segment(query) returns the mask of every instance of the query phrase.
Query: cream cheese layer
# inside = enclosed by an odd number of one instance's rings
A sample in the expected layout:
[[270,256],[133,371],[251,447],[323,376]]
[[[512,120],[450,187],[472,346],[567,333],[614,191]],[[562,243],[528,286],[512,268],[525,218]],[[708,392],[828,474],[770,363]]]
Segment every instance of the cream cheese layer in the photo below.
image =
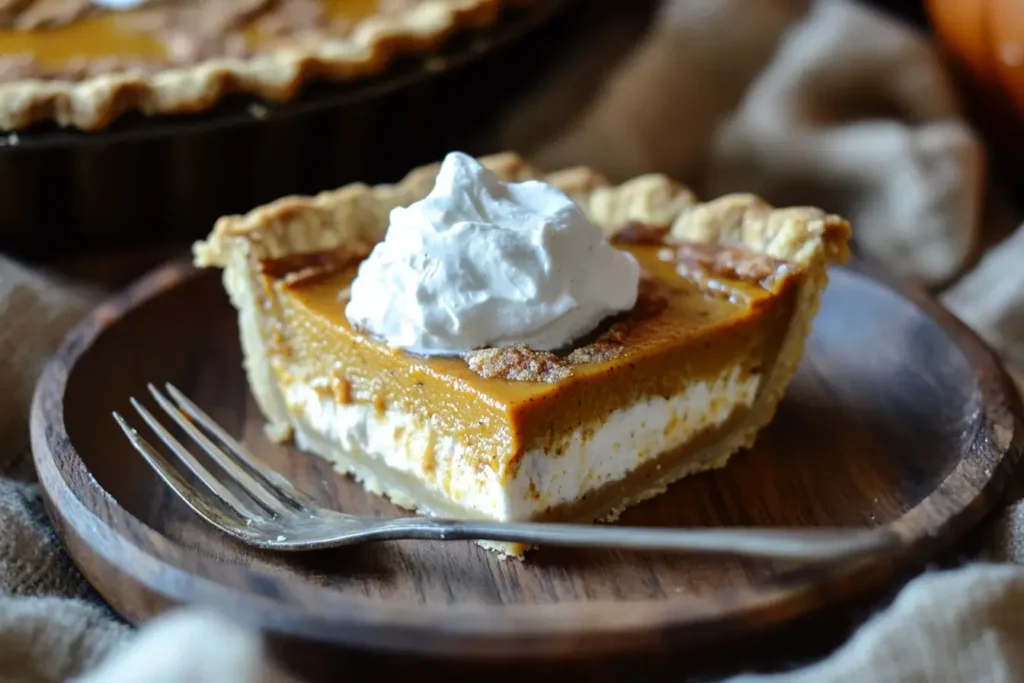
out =
[[[371,460],[422,483],[424,488],[473,516],[504,520],[524,520],[541,514],[550,508],[577,501],[592,490],[620,480],[665,452],[677,448],[704,431],[724,424],[736,410],[751,407],[757,395],[761,377],[733,368],[710,380],[696,381],[673,397],[648,397],[613,412],[601,424],[581,427],[546,448],[531,449],[513,466],[512,453],[495,467],[478,465],[482,460],[455,437],[441,432],[406,412],[390,408],[382,412],[366,403],[338,404],[306,384],[294,383],[286,387],[285,396],[289,411],[338,449],[333,453],[318,453],[333,460],[344,458],[345,453]],[[415,508],[416,495],[407,492]],[[395,501],[409,508],[409,501]]]

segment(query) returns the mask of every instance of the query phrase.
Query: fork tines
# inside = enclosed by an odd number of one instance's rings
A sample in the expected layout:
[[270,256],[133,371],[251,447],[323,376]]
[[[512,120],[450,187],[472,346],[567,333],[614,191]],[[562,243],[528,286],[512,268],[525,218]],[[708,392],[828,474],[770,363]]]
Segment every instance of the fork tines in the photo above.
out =
[[[243,446],[174,386],[168,383],[164,387],[174,402],[152,384],[146,386],[159,406],[217,465],[223,474],[219,478],[211,472],[133,396],[130,403],[156,435],[202,484],[210,490],[231,513],[244,520],[267,516],[276,517],[304,510],[311,500],[285,479],[250,454]],[[211,514],[224,515],[218,511],[214,511],[201,494],[144,438],[116,410],[113,416],[132,444],[169,487],[198,513],[205,517]],[[237,496],[234,489],[241,490],[246,496]]]

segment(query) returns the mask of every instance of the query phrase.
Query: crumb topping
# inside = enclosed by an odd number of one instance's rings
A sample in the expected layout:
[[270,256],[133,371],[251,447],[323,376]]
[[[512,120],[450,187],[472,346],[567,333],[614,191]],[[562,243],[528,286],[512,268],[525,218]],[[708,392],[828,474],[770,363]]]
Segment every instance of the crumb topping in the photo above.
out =
[[624,347],[621,342],[609,341],[599,341],[575,349],[564,359],[571,365],[576,365],[608,362],[614,360],[619,357],[624,353]]
[[575,349],[563,358],[551,352],[535,350],[523,344],[506,347],[474,350],[464,355],[468,367],[485,379],[502,379],[510,381],[526,381],[556,383],[571,376],[574,366],[612,361],[621,356],[626,348],[621,342],[603,339]]
[[463,356],[469,368],[485,379],[503,379],[511,381],[526,381],[556,383],[567,378],[573,373],[569,364],[551,352],[533,350],[522,343],[507,347],[482,349],[471,351]]

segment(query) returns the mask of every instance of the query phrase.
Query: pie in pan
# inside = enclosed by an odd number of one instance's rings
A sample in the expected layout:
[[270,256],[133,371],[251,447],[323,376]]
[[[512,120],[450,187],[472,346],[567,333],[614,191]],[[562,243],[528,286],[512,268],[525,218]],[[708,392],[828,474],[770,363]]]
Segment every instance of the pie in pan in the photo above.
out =
[[291,98],[306,81],[316,78],[342,81],[377,74],[399,53],[430,52],[455,30],[492,24],[503,5],[524,4],[545,0],[0,0],[0,130],[18,130],[43,120],[87,130],[101,129],[127,110],[139,110],[148,115],[196,112],[211,108],[227,93],[243,92],[278,101]]
[[[537,179],[565,194],[606,238],[606,245],[632,255],[641,272],[632,304],[602,321],[595,330],[556,350],[538,350],[522,342],[430,357],[396,348],[351,322],[345,308],[368,259],[404,207],[412,207],[432,193],[439,166],[421,167],[393,186],[352,185],[310,198],[285,198],[244,215],[221,218],[208,238],[193,247],[197,266],[223,268],[225,288],[238,311],[246,371],[251,388],[269,423],[268,433],[324,458],[398,505],[430,515],[505,520],[612,521],[626,508],[656,495],[684,476],[723,466],[734,453],[749,446],[773,416],[799,361],[826,283],[828,266],[846,260],[851,227],[845,220],[813,208],[774,208],[751,195],[731,195],[701,204],[688,189],[660,175],[646,175],[614,187],[593,171],[579,168],[542,175],[513,153],[481,158],[480,163],[503,182]],[[384,308],[403,305],[409,292],[381,292]],[[519,555],[523,547],[493,544],[502,553]]]

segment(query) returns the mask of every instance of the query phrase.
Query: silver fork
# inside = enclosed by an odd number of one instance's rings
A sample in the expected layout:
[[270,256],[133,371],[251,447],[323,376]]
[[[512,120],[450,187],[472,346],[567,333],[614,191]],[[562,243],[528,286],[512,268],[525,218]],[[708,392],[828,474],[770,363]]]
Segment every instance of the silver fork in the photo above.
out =
[[[150,383],[147,387],[158,405],[218,466],[219,476],[212,473],[134,397],[129,402],[174,456],[188,468],[213,496],[196,489],[116,411],[112,414],[132,444],[167,485],[198,515],[225,533],[249,545],[280,551],[306,551],[375,541],[405,539],[450,540],[486,540],[544,546],[607,547],[816,562],[887,551],[900,542],[896,533],[883,530],[773,529],[719,528],[715,529],[645,528],[603,525],[539,523],[513,523],[421,517],[393,518],[351,515],[325,508],[255,457],[172,384],[164,385],[170,399]],[[226,480],[246,495],[238,496]]]

